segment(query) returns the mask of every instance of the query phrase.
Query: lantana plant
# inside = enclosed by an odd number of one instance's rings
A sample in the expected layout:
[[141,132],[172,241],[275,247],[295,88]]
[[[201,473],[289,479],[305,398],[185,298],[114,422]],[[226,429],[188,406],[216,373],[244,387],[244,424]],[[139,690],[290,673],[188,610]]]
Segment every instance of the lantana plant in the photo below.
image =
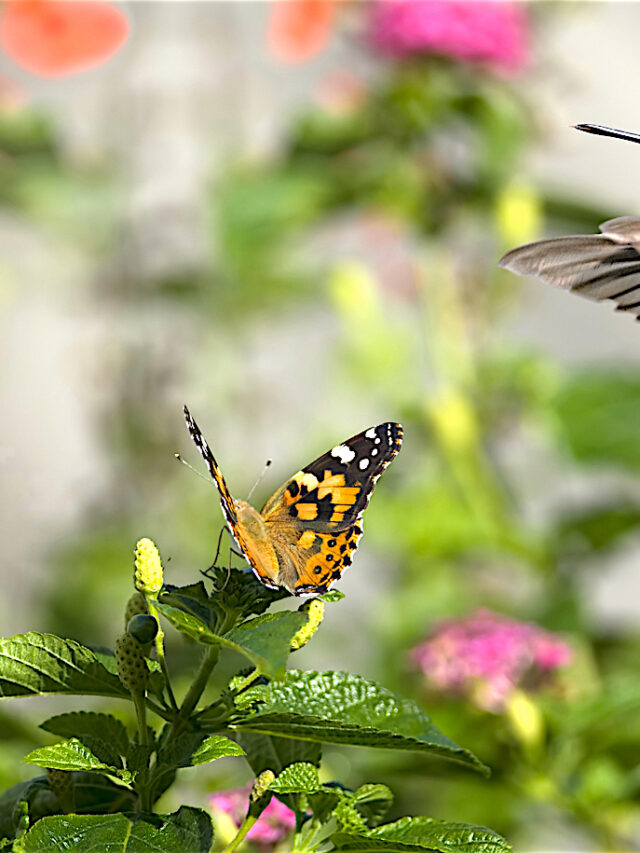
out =
[[[326,776],[321,760],[323,743],[416,751],[428,759],[435,758],[468,771],[487,773],[482,761],[438,731],[421,707],[360,676],[343,672],[302,671],[288,668],[288,657],[310,641],[320,626],[326,605],[333,606],[344,596],[334,591],[273,612],[270,606],[290,596],[283,590],[267,590],[249,571],[212,566],[206,579],[181,588],[165,584],[159,549],[147,538],[138,541],[135,552],[134,590],[125,607],[126,630],[115,641],[115,652],[98,650],[52,634],[28,633],[0,641],[0,693],[5,698],[50,695],[102,696],[114,702],[133,702],[138,726],[131,732],[115,712],[78,710],[49,717],[40,727],[61,740],[33,751],[24,759],[47,773],[16,785],[0,797],[0,850],[30,853],[47,850],[172,851],[203,853],[215,849],[289,849],[298,853],[335,850],[404,851],[434,850],[455,853],[507,853],[511,848],[502,837],[488,828],[418,816],[382,822],[394,798],[386,785],[366,783],[353,790]],[[216,793],[211,799],[210,810],[184,805],[172,814],[157,813],[155,805],[176,780],[177,771],[232,757],[248,762],[255,780],[248,789]],[[184,635],[201,654],[196,674],[182,696],[172,687],[160,619]],[[241,655],[247,663],[216,693],[209,680],[226,649]]]

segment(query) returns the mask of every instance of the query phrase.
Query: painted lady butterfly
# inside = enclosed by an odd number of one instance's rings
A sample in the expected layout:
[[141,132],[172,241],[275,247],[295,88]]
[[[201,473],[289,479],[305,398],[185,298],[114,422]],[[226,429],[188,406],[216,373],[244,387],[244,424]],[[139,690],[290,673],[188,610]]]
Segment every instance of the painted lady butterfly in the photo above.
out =
[[399,424],[387,422],[371,428],[338,445],[292,476],[269,498],[260,512],[244,501],[234,499],[228,489],[219,467],[203,435],[185,405],[184,412],[190,435],[204,459],[219,491],[222,510],[234,539],[259,580],[269,588],[283,587],[295,596],[326,592],[350,564],[362,532],[361,519],[375,485],[383,471],[400,450],[403,432]]

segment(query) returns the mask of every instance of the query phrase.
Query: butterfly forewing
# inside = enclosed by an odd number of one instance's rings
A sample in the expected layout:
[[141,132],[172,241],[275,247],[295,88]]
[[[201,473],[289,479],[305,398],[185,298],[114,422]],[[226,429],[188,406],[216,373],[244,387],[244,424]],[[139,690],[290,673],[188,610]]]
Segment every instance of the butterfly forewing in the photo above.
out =
[[191,415],[188,408],[184,405],[184,415],[191,438],[205,461],[210,474],[218,489],[222,511],[229,527],[237,543],[254,569],[258,570],[250,556],[248,545],[242,534],[234,505],[234,500],[227,486],[219,466],[207,442],[194,419]]
[[267,523],[275,526],[295,522],[319,532],[345,530],[359,520],[368,503],[375,484],[383,471],[399,451],[402,443],[403,429],[398,423],[386,422],[356,435],[321,456],[293,475],[266,503],[261,512]]

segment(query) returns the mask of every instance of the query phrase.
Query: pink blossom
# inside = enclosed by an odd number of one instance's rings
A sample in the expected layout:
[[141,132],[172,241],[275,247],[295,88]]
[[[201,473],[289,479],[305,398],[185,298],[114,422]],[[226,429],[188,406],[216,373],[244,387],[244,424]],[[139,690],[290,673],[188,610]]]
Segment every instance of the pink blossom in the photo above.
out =
[[383,51],[398,57],[419,53],[437,53],[464,61],[485,63],[495,71],[513,73],[520,71],[529,61],[528,34],[528,19],[522,4],[500,0],[381,0],[374,7],[371,24],[371,37],[375,45]]
[[501,711],[510,693],[520,685],[536,686],[554,670],[569,663],[573,654],[571,648],[556,635],[532,623],[523,623],[481,608],[464,619],[442,623],[429,638],[412,650],[411,659],[422,669],[431,685],[439,690],[471,696],[473,702],[481,708],[494,712]]
[[[247,839],[266,851],[270,850],[287,836],[291,830],[295,828],[296,821],[294,812],[276,798],[272,797],[271,801],[247,835]],[[210,796],[209,801],[213,812],[221,812],[228,815],[239,828],[246,815],[249,803],[249,795],[252,787],[249,786],[216,793]]]

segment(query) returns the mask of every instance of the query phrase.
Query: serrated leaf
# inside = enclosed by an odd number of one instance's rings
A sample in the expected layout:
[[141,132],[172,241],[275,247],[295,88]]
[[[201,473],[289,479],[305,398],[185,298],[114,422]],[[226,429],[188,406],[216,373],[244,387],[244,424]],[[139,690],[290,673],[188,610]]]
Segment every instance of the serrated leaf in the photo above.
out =
[[245,750],[248,762],[256,776],[268,769],[273,771],[277,775],[288,765],[299,762],[306,762],[319,766],[321,758],[322,745],[317,742],[296,740],[284,737],[273,737],[269,735],[237,730],[237,736],[238,742]]
[[383,818],[393,803],[393,793],[386,785],[380,784],[365,784],[358,788],[354,794],[354,799],[357,809],[369,824],[376,824]]
[[178,812],[167,816],[153,815],[131,820],[124,815],[67,815],[43,818],[30,829],[23,841],[23,853],[49,853],[53,850],[63,850],[68,853],[144,853],[209,853],[213,837],[211,819],[203,810],[183,806]]
[[282,677],[289,652],[291,639],[302,625],[306,623],[306,616],[302,613],[286,611],[274,614],[266,614],[247,621],[223,635],[216,634],[203,622],[190,614],[164,603],[158,603],[158,609],[176,628],[186,635],[203,644],[218,644],[236,651],[248,658],[257,670],[268,677],[276,679]]
[[512,853],[512,848],[504,838],[488,828],[421,817],[406,817],[397,821],[374,828],[361,833],[338,833],[331,838],[338,850],[377,853],[381,851],[404,853],[411,851],[431,850],[440,853]]
[[106,764],[122,768],[122,756],[126,755],[129,747],[129,741],[126,729],[122,722],[111,715],[94,712],[72,712],[51,717],[39,726],[46,731],[67,738],[78,738],[98,759]]
[[209,599],[211,606],[223,614],[237,613],[239,619],[262,614],[274,603],[291,595],[285,589],[270,590],[261,583],[250,570],[244,570],[221,568],[212,567],[209,572],[215,588]]
[[110,673],[91,650],[72,640],[66,640],[54,635],[33,632],[0,640],[0,698],[57,693],[67,694],[96,695],[130,699],[130,695],[116,676]]
[[223,757],[244,756],[245,752],[243,748],[234,741],[226,737],[218,735],[218,736],[208,736],[191,755],[190,766],[196,766],[216,760]]
[[118,777],[128,783],[132,780],[132,774],[115,766],[111,766],[103,762],[95,755],[78,739],[73,738],[56,744],[34,750],[24,757],[24,762],[42,767],[67,771],[86,771],[99,772]]
[[342,672],[327,673],[290,671],[281,682],[274,682],[249,689],[240,695],[237,700],[241,705],[238,716],[230,724],[231,728],[315,741],[386,748],[418,750],[462,763],[476,770],[487,772],[487,768],[470,752],[456,745],[433,725],[427,715],[418,705],[358,676]]
[[290,765],[283,770],[269,786],[269,790],[277,794],[307,793],[308,794],[317,792],[320,788],[318,768],[313,764],[301,762]]

